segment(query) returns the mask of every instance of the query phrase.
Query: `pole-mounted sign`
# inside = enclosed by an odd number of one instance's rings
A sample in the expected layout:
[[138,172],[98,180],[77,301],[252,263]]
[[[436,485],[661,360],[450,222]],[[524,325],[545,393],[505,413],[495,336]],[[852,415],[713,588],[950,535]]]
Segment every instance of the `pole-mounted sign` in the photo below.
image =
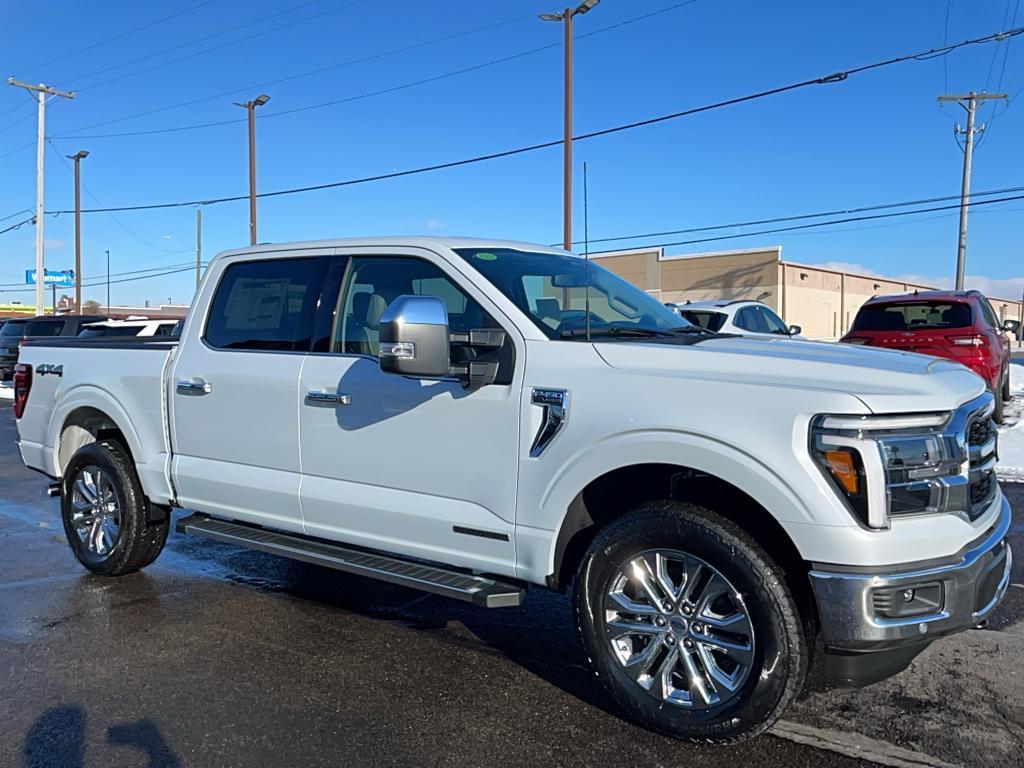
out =
[[[43,285],[64,288],[69,288],[75,286],[75,274],[74,270],[54,270],[44,269]],[[37,273],[35,269],[26,270],[26,285],[35,285]]]

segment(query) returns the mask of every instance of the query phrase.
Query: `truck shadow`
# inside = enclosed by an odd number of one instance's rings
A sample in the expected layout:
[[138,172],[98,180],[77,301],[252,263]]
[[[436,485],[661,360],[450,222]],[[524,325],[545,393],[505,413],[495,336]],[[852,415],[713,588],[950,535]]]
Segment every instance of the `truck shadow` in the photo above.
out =
[[[84,768],[86,747],[86,717],[81,707],[74,705],[66,705],[46,710],[27,731],[23,752],[24,768]],[[105,734],[106,742],[111,745],[131,748],[147,756],[149,768],[180,768],[181,762],[168,745],[155,724],[146,718],[132,723],[119,724],[108,727]],[[92,763],[99,765],[98,761],[93,758]]]

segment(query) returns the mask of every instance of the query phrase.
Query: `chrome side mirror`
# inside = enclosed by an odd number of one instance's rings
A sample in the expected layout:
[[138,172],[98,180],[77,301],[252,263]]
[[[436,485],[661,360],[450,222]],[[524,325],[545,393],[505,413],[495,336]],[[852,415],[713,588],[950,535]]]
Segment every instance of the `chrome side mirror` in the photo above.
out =
[[800,334],[802,330],[801,326],[797,325],[790,325],[788,329],[789,335],[794,336]]
[[417,377],[443,377],[450,374],[450,343],[447,312],[444,302],[437,297],[403,295],[392,301],[380,318],[379,331],[379,364],[382,371],[401,375]]

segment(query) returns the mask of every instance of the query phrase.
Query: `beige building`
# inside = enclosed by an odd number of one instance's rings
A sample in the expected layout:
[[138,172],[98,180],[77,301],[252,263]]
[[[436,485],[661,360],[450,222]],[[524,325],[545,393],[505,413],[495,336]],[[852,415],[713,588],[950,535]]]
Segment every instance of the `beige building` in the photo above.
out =
[[[662,248],[642,249],[592,254],[602,265],[665,302],[680,302],[710,299],[756,299],[769,306],[789,324],[800,325],[804,335],[814,338],[838,338],[847,331],[860,306],[872,296],[930,290],[936,287],[882,277],[845,272],[781,260],[782,246],[726,251],[712,253],[666,255]],[[1024,320],[1024,305],[1021,301],[988,297],[1000,319]]]

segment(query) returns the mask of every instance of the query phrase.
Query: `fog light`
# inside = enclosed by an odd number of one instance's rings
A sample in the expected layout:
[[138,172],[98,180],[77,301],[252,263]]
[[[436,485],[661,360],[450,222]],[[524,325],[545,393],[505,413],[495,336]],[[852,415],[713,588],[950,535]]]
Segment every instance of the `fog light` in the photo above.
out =
[[896,619],[938,613],[943,608],[943,585],[940,581],[918,584],[911,587],[892,587],[875,589],[872,593],[872,605],[876,616],[885,619]]

